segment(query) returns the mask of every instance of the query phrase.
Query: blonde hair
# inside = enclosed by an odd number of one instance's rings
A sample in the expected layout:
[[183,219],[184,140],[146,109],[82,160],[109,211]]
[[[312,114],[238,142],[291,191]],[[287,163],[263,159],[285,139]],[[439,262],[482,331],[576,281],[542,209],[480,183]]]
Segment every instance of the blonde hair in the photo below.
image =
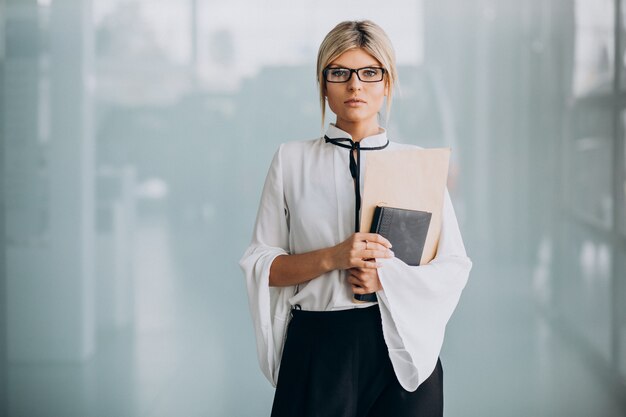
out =
[[385,70],[385,81],[388,91],[386,106],[386,122],[389,117],[391,107],[393,86],[397,83],[397,75],[394,50],[390,40],[381,27],[369,20],[345,21],[338,24],[326,35],[319,48],[317,60],[317,80],[319,87],[319,94],[322,116],[322,129],[324,125],[326,105],[325,100],[325,82],[322,71],[333,61],[345,52],[352,49],[361,48],[377,59]]

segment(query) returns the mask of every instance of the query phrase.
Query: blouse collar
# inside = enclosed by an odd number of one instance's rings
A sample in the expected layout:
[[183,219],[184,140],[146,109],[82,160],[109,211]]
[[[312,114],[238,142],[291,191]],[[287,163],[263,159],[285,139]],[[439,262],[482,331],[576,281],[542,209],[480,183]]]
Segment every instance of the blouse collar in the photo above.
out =
[[[364,138],[359,142],[362,147],[376,147],[385,145],[388,142],[386,129],[380,127],[380,132],[374,135],[368,136]],[[325,134],[328,138],[332,139],[341,138],[348,138],[352,140],[352,136],[348,133],[341,129],[336,127],[334,123],[330,123],[327,129]]]

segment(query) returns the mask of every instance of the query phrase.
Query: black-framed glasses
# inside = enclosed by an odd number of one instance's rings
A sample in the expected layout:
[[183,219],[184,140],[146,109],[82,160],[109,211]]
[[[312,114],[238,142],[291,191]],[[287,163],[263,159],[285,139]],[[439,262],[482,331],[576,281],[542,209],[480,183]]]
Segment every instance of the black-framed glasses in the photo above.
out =
[[333,83],[344,83],[350,80],[352,73],[356,73],[358,78],[362,82],[379,82],[383,80],[385,72],[385,68],[375,67],[367,67],[355,69],[334,67],[326,67],[323,71],[325,81]]

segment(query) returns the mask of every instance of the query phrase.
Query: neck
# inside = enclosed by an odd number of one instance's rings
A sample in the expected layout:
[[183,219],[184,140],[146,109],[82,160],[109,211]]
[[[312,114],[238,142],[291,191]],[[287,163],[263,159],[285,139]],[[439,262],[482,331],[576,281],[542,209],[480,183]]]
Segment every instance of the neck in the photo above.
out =
[[336,127],[350,134],[354,142],[360,142],[363,138],[374,135],[378,134],[381,130],[376,120],[369,122],[351,122],[343,120],[338,120],[334,123]]

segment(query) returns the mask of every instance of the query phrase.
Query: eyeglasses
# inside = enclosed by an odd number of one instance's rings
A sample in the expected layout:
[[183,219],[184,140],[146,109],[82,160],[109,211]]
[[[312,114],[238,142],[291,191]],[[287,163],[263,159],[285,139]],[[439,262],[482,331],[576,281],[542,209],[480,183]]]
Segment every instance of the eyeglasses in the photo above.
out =
[[357,69],[328,67],[323,70],[324,79],[328,82],[335,83],[344,83],[350,80],[352,73],[356,73],[358,78],[362,82],[372,83],[375,82],[379,82],[383,80],[385,72],[385,68],[373,67],[366,67]]

